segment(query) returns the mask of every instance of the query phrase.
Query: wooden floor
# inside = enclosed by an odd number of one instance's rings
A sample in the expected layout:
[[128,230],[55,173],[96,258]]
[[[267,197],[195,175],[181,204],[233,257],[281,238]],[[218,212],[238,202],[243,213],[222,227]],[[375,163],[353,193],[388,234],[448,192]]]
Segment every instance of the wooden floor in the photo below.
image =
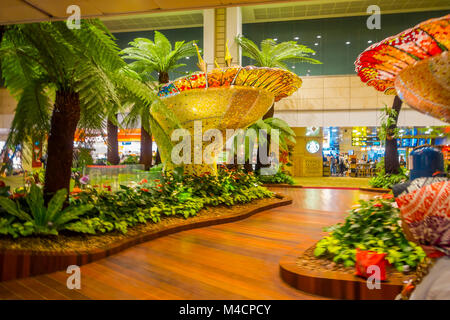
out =
[[278,263],[282,255],[299,244],[307,248],[323,236],[322,228],[342,220],[345,212],[359,199],[368,199],[375,194],[351,190],[321,189],[296,189],[274,188],[273,190],[292,196],[294,200],[292,205],[263,212],[241,221],[215,226],[186,231],[157,239],[134,247],[113,256],[81,267],[81,290],[68,290],[66,284],[68,275],[64,272],[5,282],[0,282],[0,299],[316,299],[321,298],[306,294],[290,287],[280,279]]

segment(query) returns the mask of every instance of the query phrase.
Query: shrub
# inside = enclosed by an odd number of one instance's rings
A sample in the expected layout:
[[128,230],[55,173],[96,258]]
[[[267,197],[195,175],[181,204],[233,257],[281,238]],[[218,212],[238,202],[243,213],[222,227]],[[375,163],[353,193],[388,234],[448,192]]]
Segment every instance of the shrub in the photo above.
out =
[[285,173],[280,170],[274,175],[258,175],[258,179],[260,183],[267,184],[285,184],[294,185],[295,183],[294,179],[289,175]]
[[388,199],[389,195],[382,198],[374,199],[367,201],[359,200],[359,206],[351,210],[344,223],[340,223],[336,225],[325,229],[330,234],[318,242],[314,251],[315,256],[322,256],[331,260],[337,263],[342,263],[346,266],[353,266],[355,262],[356,247],[362,250],[371,250],[380,253],[386,253],[388,262],[394,265],[399,271],[403,271],[403,266],[407,265],[414,268],[426,256],[421,247],[407,240],[404,235],[400,225],[399,210],[392,205],[394,199]]
[[390,189],[393,185],[405,182],[409,179],[406,168],[400,167],[400,174],[386,174],[384,167],[384,158],[377,164],[377,175],[369,180],[369,186],[376,188],[381,188]]
[[3,209],[0,213],[0,234],[18,236],[57,234],[61,230],[68,230],[72,232],[93,234],[117,231],[126,233],[129,227],[142,223],[157,223],[166,216],[180,216],[186,218],[196,215],[203,207],[223,205],[230,206],[239,203],[247,203],[253,200],[273,196],[272,192],[260,186],[257,179],[252,174],[220,168],[218,176],[214,176],[207,174],[200,176],[185,176],[176,172],[169,174],[162,174],[161,181],[156,180],[156,184],[149,184],[144,180],[135,187],[121,186],[120,190],[113,192],[88,188],[72,195],[69,205],[66,209],[62,210],[62,206],[66,198],[65,190],[60,190],[45,208],[41,189],[33,184],[29,191],[11,195],[11,199],[0,197],[0,205]]

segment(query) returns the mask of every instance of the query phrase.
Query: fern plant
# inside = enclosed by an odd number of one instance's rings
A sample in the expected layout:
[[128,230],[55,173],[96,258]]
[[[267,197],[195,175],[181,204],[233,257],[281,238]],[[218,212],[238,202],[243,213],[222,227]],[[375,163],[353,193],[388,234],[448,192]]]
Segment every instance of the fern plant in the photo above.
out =
[[[6,197],[0,197],[0,206],[12,216],[24,222],[33,227],[33,233],[45,235],[57,235],[59,231],[65,228],[68,223],[78,218],[85,213],[94,207],[91,205],[70,206],[65,209],[62,208],[67,197],[67,193],[66,189],[59,189],[56,193],[49,201],[47,207],[44,203],[44,198],[42,190],[34,184],[30,187],[30,191],[25,198],[27,206],[23,207],[18,201],[14,201]],[[12,219],[1,218],[0,227],[6,228]]]
[[[134,70],[141,76],[141,80],[150,88],[156,89],[152,83],[153,81],[152,73],[157,71],[159,84],[169,83],[169,72],[185,65],[179,60],[196,55],[194,44],[196,41],[187,42],[183,41],[176,42],[173,47],[170,42],[162,33],[155,31],[153,41],[145,38],[137,38],[130,42],[130,47],[126,48],[121,52],[125,60],[134,60],[129,64],[130,68]],[[148,169],[152,163],[152,134],[151,123],[156,121],[150,117],[149,105],[145,103],[135,102],[125,121],[128,125],[132,123],[141,122],[141,154],[140,161]],[[163,142],[159,138],[155,133],[155,139],[158,145],[158,150],[156,162],[159,163],[160,159],[160,147]]]
[[116,89],[120,87],[143,99],[150,101],[151,94],[142,85],[137,74],[127,68],[125,62],[119,56],[119,49],[114,41],[113,37],[99,20],[83,20],[80,29],[68,29],[64,22],[48,22],[6,26],[0,45],[0,56],[3,76],[6,86],[18,102],[7,144],[13,147],[23,143],[29,136],[38,135],[42,138],[48,135],[48,154],[44,190],[44,194],[54,194],[62,188],[69,189],[73,151],[73,141],[76,128],[102,128],[104,124],[104,116],[112,105],[120,105]]

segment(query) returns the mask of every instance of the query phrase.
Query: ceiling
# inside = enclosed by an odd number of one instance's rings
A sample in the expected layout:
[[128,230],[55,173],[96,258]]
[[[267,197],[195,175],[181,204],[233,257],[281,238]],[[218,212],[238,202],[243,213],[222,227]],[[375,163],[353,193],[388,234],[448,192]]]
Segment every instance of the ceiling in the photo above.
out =
[[379,5],[382,14],[423,11],[446,10],[450,9],[450,0],[351,0],[339,0],[329,1],[319,0],[317,1],[312,0],[294,3],[284,3],[242,7],[243,23],[253,23],[260,22],[310,19],[349,16],[367,15],[367,8],[371,5]]
[[252,23],[273,21],[310,19],[346,16],[367,15],[366,9],[370,5],[379,5],[382,13],[391,13],[438,10],[450,10],[450,0],[444,0],[304,0],[300,1],[248,0],[191,0],[187,1],[175,0],[0,0],[0,24],[22,23],[49,20],[64,20],[70,15],[65,12],[68,6],[74,4],[80,7],[82,17],[100,17],[109,29],[114,32],[192,27],[203,25],[202,9],[241,5],[243,23]]
[[0,24],[26,23],[47,20],[64,20],[71,14],[65,13],[69,5],[79,5],[82,17],[106,17],[135,14],[152,13],[158,13],[172,11],[188,10],[243,5],[264,4],[278,2],[291,2],[294,0],[273,1],[275,0],[172,0],[0,0]]

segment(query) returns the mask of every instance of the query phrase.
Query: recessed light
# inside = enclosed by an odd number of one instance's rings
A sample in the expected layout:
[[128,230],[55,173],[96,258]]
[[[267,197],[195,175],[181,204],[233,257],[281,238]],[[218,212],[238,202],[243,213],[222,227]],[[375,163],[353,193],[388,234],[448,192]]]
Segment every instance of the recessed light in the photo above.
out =
[[186,57],[186,59],[190,59],[190,57]]
[[317,35],[317,38],[320,39],[321,37],[321,35]]
[[297,35],[295,38],[294,36],[294,40],[299,40],[299,37]]
[[320,45],[316,42],[316,43],[313,44],[316,46]]
[[368,40],[369,45],[371,42],[372,44],[372,40]]
[[279,39],[275,38],[272,40],[276,41]]
[[295,69],[295,66],[292,66],[292,69]]
[[349,41],[348,40],[345,44],[349,45],[351,42]]

